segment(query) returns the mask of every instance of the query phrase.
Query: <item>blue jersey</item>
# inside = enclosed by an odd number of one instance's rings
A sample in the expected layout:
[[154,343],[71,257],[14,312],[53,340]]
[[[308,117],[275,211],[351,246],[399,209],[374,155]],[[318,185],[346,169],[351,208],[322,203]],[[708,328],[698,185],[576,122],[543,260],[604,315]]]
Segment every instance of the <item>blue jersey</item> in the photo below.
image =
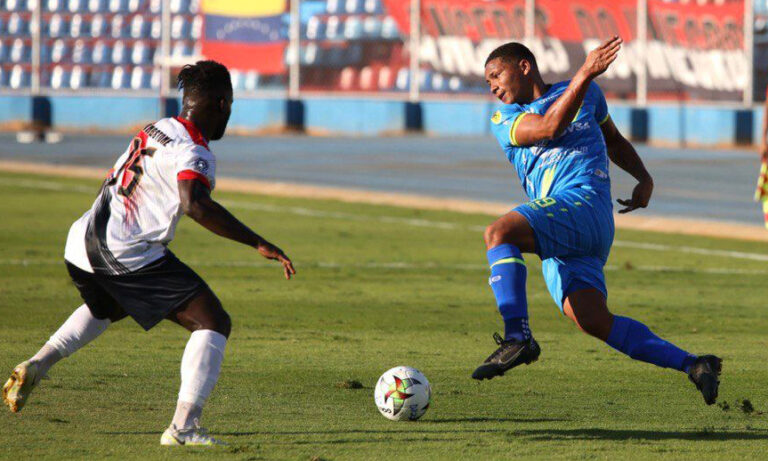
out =
[[491,129],[503,149],[508,160],[516,169],[522,185],[531,200],[544,198],[572,188],[592,189],[596,194],[610,196],[610,180],[608,174],[608,160],[606,148],[600,125],[608,119],[607,105],[603,93],[595,83],[591,82],[578,113],[562,135],[552,140],[539,142],[531,146],[519,146],[515,139],[515,129],[526,114],[533,113],[543,115],[568,86],[569,80],[555,84],[543,95],[529,104],[505,104],[494,113],[491,119]]

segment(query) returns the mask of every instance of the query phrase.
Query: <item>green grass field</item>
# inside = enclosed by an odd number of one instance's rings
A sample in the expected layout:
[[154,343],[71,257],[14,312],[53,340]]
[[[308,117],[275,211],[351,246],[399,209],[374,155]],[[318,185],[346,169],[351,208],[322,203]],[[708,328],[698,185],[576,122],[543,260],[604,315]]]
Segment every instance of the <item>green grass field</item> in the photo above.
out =
[[[578,331],[555,307],[542,282],[538,258],[528,257],[531,325],[544,351],[538,363],[517,369],[501,379],[479,383],[470,379],[471,372],[494,348],[490,334],[502,328],[487,280],[482,230],[492,217],[329,202],[217,193],[237,216],[286,250],[300,271],[294,281],[284,281],[278,266],[260,258],[256,252],[216,237],[189,220],[183,220],[171,249],[207,280],[233,318],[233,330],[219,383],[205,411],[204,424],[232,445],[223,448],[188,450],[159,447],[159,437],[172,416],[179,380],[179,363],[189,333],[166,321],[147,334],[129,318],[114,325],[98,340],[54,368],[20,415],[0,411],[0,458],[86,458],[153,459],[186,456],[246,459],[396,459],[629,458],[730,459],[768,456],[768,349],[766,291],[768,244],[619,230],[607,271],[612,310],[644,321],[661,336],[695,352],[714,352],[725,358],[720,401],[728,405],[708,407],[684,374],[635,362]],[[63,248],[69,225],[93,202],[99,182],[0,173],[0,369],[4,374],[35,352],[81,302],[62,265]],[[381,372],[401,363],[418,368],[430,379],[434,392],[433,406],[419,422],[391,422],[381,417],[373,403],[373,385]],[[359,380],[364,389],[345,389],[340,382]]]

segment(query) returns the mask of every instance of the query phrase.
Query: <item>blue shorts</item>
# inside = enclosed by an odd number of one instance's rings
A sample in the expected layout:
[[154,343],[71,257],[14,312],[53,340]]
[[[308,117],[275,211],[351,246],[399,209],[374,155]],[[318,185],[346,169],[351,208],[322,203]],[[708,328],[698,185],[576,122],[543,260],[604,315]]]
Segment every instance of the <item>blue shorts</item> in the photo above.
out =
[[561,310],[564,299],[571,292],[590,287],[598,289],[607,297],[603,268],[607,260],[614,237],[614,226],[611,201],[609,193],[597,193],[591,189],[574,188],[556,193],[551,196],[529,202],[514,209],[525,217],[534,231],[536,242],[536,252],[542,260],[542,267],[544,278],[551,295]]

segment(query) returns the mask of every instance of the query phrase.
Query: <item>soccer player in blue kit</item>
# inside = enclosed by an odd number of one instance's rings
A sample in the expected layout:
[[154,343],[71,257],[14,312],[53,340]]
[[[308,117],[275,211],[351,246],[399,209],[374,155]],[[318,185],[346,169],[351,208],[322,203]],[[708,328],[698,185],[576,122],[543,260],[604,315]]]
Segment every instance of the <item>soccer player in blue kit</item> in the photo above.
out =
[[621,46],[621,39],[615,36],[591,52],[572,80],[546,85],[539,72],[534,55],[521,43],[507,43],[494,50],[485,61],[485,76],[491,91],[504,105],[490,118],[492,131],[516,170],[530,201],[502,216],[486,229],[484,236],[491,273],[489,281],[505,324],[505,336],[493,335],[499,347],[471,376],[479,381],[499,376],[516,366],[537,360],[541,349],[529,330],[526,294],[527,272],[522,253],[535,253],[541,258],[544,277],[550,293],[564,314],[574,321],[579,328],[634,359],[685,372],[701,392],[707,404],[713,404],[717,397],[722,359],[712,355],[695,356],[658,337],[643,324],[630,318],[611,314],[607,306],[607,292],[603,271],[614,236],[608,159],[638,180],[630,200],[618,200],[621,214],[647,206],[653,190],[653,181],[633,147],[619,132],[609,116],[605,99],[599,87],[592,80],[604,72],[616,58]]

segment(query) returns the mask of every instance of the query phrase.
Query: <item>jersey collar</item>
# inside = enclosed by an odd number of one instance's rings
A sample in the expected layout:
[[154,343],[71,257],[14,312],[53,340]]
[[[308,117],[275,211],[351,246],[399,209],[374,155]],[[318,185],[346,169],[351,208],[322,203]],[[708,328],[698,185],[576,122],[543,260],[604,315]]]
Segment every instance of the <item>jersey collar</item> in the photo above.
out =
[[194,143],[203,147],[209,149],[208,145],[208,141],[202,134],[195,124],[191,121],[186,119],[179,116],[174,117],[174,119],[183,125],[192,139]]

